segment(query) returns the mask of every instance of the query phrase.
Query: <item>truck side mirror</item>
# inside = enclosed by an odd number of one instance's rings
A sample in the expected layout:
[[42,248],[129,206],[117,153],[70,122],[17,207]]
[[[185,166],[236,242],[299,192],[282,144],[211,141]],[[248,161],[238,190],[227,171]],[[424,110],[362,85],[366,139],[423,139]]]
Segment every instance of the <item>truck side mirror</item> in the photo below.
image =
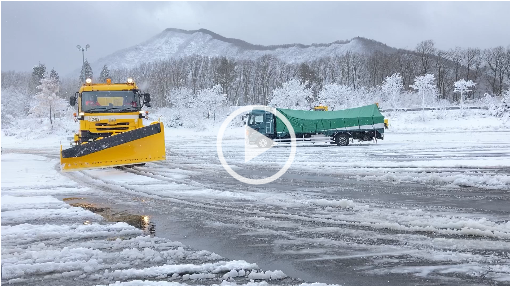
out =
[[144,98],[144,103],[149,103],[151,100],[150,95],[149,93],[145,93],[143,94]]
[[71,106],[75,106],[76,102],[76,97],[75,96],[71,96],[70,99],[70,104]]
[[144,93],[143,96],[143,104],[148,107],[151,107],[150,100],[151,102],[150,94],[148,93]]

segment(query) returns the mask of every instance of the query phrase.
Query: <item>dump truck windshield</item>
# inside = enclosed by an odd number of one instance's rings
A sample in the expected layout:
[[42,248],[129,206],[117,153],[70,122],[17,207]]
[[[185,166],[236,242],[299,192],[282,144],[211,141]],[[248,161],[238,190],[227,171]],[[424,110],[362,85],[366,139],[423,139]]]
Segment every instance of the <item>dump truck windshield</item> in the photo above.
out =
[[248,125],[250,126],[259,124],[263,122],[264,121],[264,117],[263,114],[253,114],[253,113],[249,115],[248,121]]
[[86,92],[83,92],[81,96],[81,107],[83,112],[126,112],[139,111],[141,107],[139,99],[133,91],[90,91]]

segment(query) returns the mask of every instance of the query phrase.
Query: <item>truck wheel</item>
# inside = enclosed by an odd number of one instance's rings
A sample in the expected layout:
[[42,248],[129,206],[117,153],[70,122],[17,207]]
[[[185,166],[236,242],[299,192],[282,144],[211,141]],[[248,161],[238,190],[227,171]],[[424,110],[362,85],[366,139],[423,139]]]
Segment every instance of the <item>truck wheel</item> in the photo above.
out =
[[339,146],[347,146],[349,143],[349,137],[345,135],[341,134],[338,134],[335,139],[336,144]]
[[269,147],[269,146],[271,143],[270,139],[266,137],[262,137],[257,140],[257,146],[261,148],[265,148]]

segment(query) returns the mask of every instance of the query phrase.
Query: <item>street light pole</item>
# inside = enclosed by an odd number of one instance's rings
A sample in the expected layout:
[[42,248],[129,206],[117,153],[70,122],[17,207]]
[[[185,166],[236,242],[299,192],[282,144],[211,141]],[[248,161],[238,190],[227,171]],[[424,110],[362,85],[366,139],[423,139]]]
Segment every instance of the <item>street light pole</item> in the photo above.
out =
[[79,45],[75,46],[79,49],[78,50],[82,52],[82,57],[83,63],[84,65],[84,52],[90,48],[90,45],[88,44],[86,44],[85,48],[82,48],[81,45]]

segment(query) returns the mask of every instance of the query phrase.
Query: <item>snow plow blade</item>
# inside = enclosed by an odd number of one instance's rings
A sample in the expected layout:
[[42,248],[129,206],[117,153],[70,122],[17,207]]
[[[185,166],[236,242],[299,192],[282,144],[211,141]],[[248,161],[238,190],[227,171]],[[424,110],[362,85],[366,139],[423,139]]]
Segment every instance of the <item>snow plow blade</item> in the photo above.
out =
[[63,150],[61,145],[61,171],[71,171],[109,167],[138,164],[154,161],[166,160],[165,150],[164,127],[161,121],[141,128],[104,138]]

